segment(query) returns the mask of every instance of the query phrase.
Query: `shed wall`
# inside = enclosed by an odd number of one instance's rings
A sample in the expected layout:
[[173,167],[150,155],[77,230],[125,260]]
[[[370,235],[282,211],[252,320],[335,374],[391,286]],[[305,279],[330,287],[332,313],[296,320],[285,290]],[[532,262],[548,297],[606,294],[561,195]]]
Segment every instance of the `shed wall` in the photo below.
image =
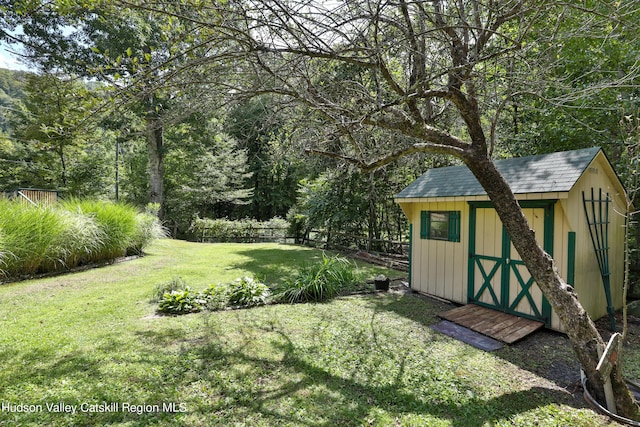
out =
[[617,309],[622,307],[622,290],[624,278],[624,249],[625,215],[627,210],[626,197],[604,155],[600,153],[594,160],[569,194],[564,206],[571,229],[576,230],[576,270],[574,288],[577,293],[582,304],[594,320],[606,315],[606,299],[601,276],[590,235],[582,200],[582,190],[589,199],[591,196],[591,187],[598,198],[598,189],[602,189],[604,194],[608,193],[613,202],[609,212],[609,267],[611,272],[610,281],[614,307]]
[[[401,203],[402,207],[413,226],[411,272],[411,286],[415,291],[436,296],[464,304],[467,300],[468,229],[469,205],[461,197],[459,200],[442,202],[426,203]],[[421,239],[420,234],[420,211],[461,211],[460,242],[454,242],[438,240]]]

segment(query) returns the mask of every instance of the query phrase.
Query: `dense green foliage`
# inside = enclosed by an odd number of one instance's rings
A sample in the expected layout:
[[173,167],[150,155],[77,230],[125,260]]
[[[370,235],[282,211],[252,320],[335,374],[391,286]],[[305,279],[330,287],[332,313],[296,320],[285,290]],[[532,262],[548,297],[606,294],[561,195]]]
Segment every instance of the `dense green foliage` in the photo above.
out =
[[250,307],[266,304],[271,293],[268,286],[254,278],[245,276],[234,281],[228,287],[228,302],[230,306],[245,307]]
[[265,236],[281,239],[287,237],[289,223],[285,220],[281,218],[273,218],[267,221],[259,221],[251,219],[234,220],[222,219],[212,219],[195,217],[191,225],[190,230],[198,240],[204,241],[225,242],[253,242],[260,239],[260,237]]
[[321,260],[314,263],[305,263],[289,278],[269,286],[252,277],[245,276],[227,284],[213,284],[202,291],[193,291],[181,277],[155,285],[152,301],[158,302],[158,311],[167,314],[188,314],[206,309],[214,311],[226,308],[247,308],[274,302],[297,303],[327,301],[339,295],[345,295],[365,289],[371,291],[373,287],[363,284],[363,273],[354,262],[339,256],[328,256],[323,252]]
[[[568,308],[557,312],[564,323],[574,316],[583,324],[570,335],[590,381],[600,390],[596,349],[579,341],[603,344],[602,337],[583,316],[578,300],[563,300],[564,279],[546,265],[548,258],[538,245],[512,193],[492,163],[492,158],[601,144],[615,163],[632,172],[637,144],[627,144],[618,127],[619,118],[637,114],[640,76],[637,60],[639,0],[607,2],[525,1],[486,2],[479,0],[420,2],[318,2],[301,7],[298,2],[170,2],[140,1],[54,0],[1,2],[0,38],[23,45],[25,57],[42,72],[27,95],[26,110],[10,136],[20,143],[6,150],[8,161],[23,166],[7,174],[78,195],[108,187],[80,178],[95,170],[97,179],[111,169],[109,155],[94,155],[95,163],[82,159],[101,129],[117,147],[102,151],[120,157],[120,143],[128,142],[137,156],[127,159],[129,184],[123,198],[141,206],[147,201],[158,204],[158,216],[171,226],[174,235],[181,235],[196,216],[269,219],[275,215],[294,217],[297,232],[320,226],[330,241],[341,232],[366,234],[368,250],[383,237],[400,239],[406,234],[406,222],[388,197],[427,167],[424,154],[445,154],[467,164],[486,190],[524,262],[551,304]],[[176,179],[170,183],[164,169],[177,145],[168,144],[172,131],[188,122],[190,134],[206,134],[205,128],[189,122],[206,123],[213,118],[222,121],[215,131],[217,137],[188,143],[206,150],[188,154],[173,165],[186,165],[186,169],[173,169]],[[620,412],[639,419],[640,409],[627,392],[619,395]],[[76,76],[101,80],[106,91],[83,94],[84,87],[75,85]],[[301,152],[322,154],[324,161],[301,162]],[[399,175],[390,187],[380,185],[383,167],[388,176]],[[231,194],[215,185],[222,176],[229,178]],[[616,392],[625,388],[620,375],[612,376]],[[119,197],[119,162],[115,168],[115,199]],[[391,163],[400,159],[412,166],[408,170]],[[299,197],[301,185],[310,197]],[[79,159],[74,168],[69,159]]]
[[324,254],[321,262],[305,265],[291,278],[285,281],[276,288],[275,299],[291,303],[308,302],[321,302],[329,300],[341,294],[347,294],[355,291],[362,280],[362,274],[357,270],[357,266],[345,258],[337,256],[330,257]]
[[159,302],[158,311],[168,314],[187,314],[201,311],[203,307],[206,303],[206,299],[199,293],[193,291],[188,287],[185,288],[171,291],[163,294]]
[[130,254],[141,254],[143,249],[155,238],[161,237],[164,233],[156,218],[149,214],[139,212],[132,206],[108,202],[81,200],[66,202],[58,206],[34,206],[0,198],[0,274],[9,279],[29,275],[70,269],[80,265],[108,261]]

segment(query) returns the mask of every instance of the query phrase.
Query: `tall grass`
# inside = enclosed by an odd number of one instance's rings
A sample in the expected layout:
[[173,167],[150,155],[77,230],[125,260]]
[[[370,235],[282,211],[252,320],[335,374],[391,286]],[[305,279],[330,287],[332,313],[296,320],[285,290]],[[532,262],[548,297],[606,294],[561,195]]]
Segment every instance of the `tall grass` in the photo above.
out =
[[47,264],[54,267],[59,263],[59,251],[55,244],[64,230],[63,220],[53,208],[26,206],[18,203],[5,200],[0,200],[0,231],[4,237],[4,245],[10,254],[5,258],[3,269],[7,275],[30,274],[38,272],[42,264]]
[[342,293],[353,291],[362,280],[362,276],[356,265],[345,258],[337,256],[329,257],[323,254],[322,261],[317,263],[302,267],[292,279],[287,280],[275,291],[275,299],[291,303],[306,302],[320,302],[328,300]]
[[102,201],[72,200],[52,207],[25,205],[14,201],[0,200],[0,273],[9,278],[72,268],[83,264],[108,261],[132,253],[140,254],[145,246],[161,234],[161,227],[157,219],[147,214],[141,214],[133,206]]
[[143,250],[156,238],[165,237],[166,234],[157,217],[149,213],[140,213],[134,206],[124,203],[115,203],[106,201],[86,200],[70,200],[61,204],[66,210],[86,216],[94,220],[103,234],[99,249],[92,260],[97,261],[116,258],[127,255],[142,254]]

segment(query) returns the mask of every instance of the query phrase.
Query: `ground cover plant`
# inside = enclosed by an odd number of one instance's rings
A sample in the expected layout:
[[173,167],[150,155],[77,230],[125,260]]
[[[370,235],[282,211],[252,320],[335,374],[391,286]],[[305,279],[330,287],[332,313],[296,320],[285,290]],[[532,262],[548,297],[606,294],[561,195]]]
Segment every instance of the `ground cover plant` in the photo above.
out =
[[[157,303],[149,300],[157,284],[180,278],[197,290],[207,289],[212,282],[230,283],[240,276],[259,277],[270,284],[294,278],[301,265],[322,260],[322,252],[301,247],[271,244],[199,244],[162,239],[152,244],[143,258],[74,274],[0,285],[0,406],[0,426],[66,426],[89,425],[136,426],[302,426],[342,425],[411,426],[589,426],[608,425],[608,420],[585,407],[575,382],[579,370],[566,337],[552,332],[537,333],[516,345],[489,354],[430,330],[439,312],[451,308],[448,304],[408,294],[382,293],[340,297],[324,303],[266,305],[244,310],[205,311],[184,316],[156,316]],[[640,344],[636,337],[627,347],[625,364],[640,365]],[[362,264],[365,277],[395,273]]]
[[105,201],[73,200],[50,206],[36,206],[3,199],[0,202],[0,280],[74,268],[78,265],[108,261],[130,254],[141,254],[143,249],[155,238],[163,236],[163,232],[156,217],[147,213],[141,213],[133,206]]

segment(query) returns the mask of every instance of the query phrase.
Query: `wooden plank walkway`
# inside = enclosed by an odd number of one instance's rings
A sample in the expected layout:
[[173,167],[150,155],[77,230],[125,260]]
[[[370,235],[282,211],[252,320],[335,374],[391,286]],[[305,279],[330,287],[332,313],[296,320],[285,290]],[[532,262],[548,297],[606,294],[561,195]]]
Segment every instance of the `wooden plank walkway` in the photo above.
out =
[[520,317],[484,307],[472,304],[468,304],[439,314],[440,317],[500,341],[510,344],[515,342],[543,327],[544,323]]

